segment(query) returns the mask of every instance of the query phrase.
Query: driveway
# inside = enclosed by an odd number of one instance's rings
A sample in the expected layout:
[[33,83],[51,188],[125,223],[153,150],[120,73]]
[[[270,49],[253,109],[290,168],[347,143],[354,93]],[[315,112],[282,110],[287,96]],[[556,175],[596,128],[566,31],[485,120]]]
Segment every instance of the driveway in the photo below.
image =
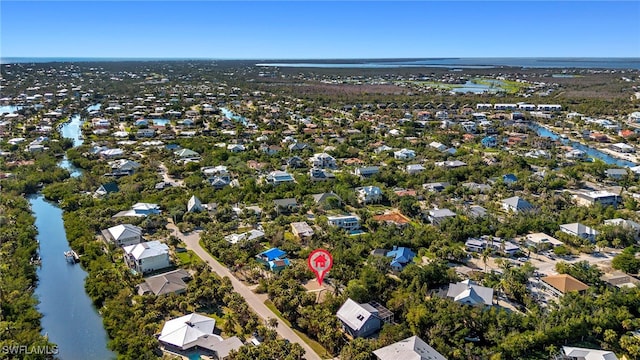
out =
[[210,266],[211,270],[221,277],[227,277],[231,280],[234,290],[240,294],[245,300],[251,309],[263,319],[266,320],[272,318],[279,320],[276,330],[281,337],[291,342],[300,344],[306,351],[305,358],[309,360],[320,360],[321,358],[288,326],[277,317],[251,289],[240,281],[224,266],[215,259],[206,251],[202,247],[199,243],[200,237],[200,232],[196,231],[186,234],[181,233],[173,223],[169,219],[168,229],[174,232],[175,235],[183,241],[188,249],[193,251],[204,261]]

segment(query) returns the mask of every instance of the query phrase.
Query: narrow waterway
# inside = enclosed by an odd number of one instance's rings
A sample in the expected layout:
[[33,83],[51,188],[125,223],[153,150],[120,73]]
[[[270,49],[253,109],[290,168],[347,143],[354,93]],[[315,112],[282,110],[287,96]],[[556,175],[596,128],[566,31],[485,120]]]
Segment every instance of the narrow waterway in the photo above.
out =
[[103,327],[102,320],[85,291],[84,284],[86,273],[78,264],[71,264],[66,261],[63,253],[69,249],[62,218],[62,210],[39,194],[29,198],[32,210],[36,218],[35,224],[38,230],[39,253],[43,263],[37,272],[39,281],[35,293],[39,300],[38,311],[44,315],[41,322],[44,333],[48,334],[50,340],[58,346],[59,352],[58,357],[63,360],[75,360],[94,359],[99,360],[116,358],[114,354],[107,349],[107,334]]
[[603,152],[583,144],[566,139],[562,139],[558,134],[543,126],[537,124],[532,126],[539,136],[549,138],[553,140],[560,140],[562,143],[585,152],[590,157],[598,159],[608,164],[614,164],[623,167],[633,167],[637,165],[632,162],[616,158]]
[[[43,330],[52,342],[58,345],[59,352],[58,357],[63,360],[88,359],[104,360],[116,358],[115,354],[107,349],[107,335],[102,323],[102,319],[84,289],[84,283],[87,273],[77,264],[71,264],[66,261],[63,253],[69,249],[62,217],[63,212],[56,204],[45,200],[43,195],[39,194],[29,198],[33,214],[36,219],[35,224],[38,230],[39,253],[43,263],[37,272],[39,281],[35,293],[39,300],[38,310],[44,315],[41,322]],[[74,139],[74,147],[81,144],[80,132],[82,120],[79,115],[73,115],[70,122],[61,127],[62,136]],[[68,169],[73,177],[81,176],[81,171],[73,166],[65,157],[58,165]]]

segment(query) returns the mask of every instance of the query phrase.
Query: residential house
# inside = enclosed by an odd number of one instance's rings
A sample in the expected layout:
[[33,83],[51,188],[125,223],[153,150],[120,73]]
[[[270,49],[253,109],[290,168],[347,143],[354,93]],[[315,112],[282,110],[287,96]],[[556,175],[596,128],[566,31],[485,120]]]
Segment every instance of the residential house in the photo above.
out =
[[236,337],[225,339],[214,333],[215,323],[215,319],[198,314],[193,313],[178,318],[167,321],[164,325],[158,339],[167,349],[174,351],[184,351],[197,348],[201,351],[207,351],[209,356],[223,360],[229,357],[232,350],[236,351],[244,345],[240,339]]
[[497,146],[497,141],[495,137],[491,136],[487,136],[481,140],[481,144],[485,147],[488,148],[493,148]]
[[187,206],[187,212],[201,212],[203,209],[201,202],[194,194],[188,201]]
[[571,291],[582,292],[587,290],[589,286],[576,279],[570,275],[566,274],[560,274],[558,275],[552,275],[544,277],[540,279],[543,285],[552,292],[555,296],[561,296]]
[[518,196],[513,197],[502,200],[502,206],[504,210],[517,213],[522,212],[529,212],[535,210],[534,206],[527,201],[523,199]]
[[180,294],[185,292],[187,287],[186,281],[191,279],[189,272],[183,269],[179,269],[173,271],[145,278],[143,283],[137,285],[136,287],[138,295],[145,295],[152,294],[159,296],[173,293]]
[[441,152],[443,152],[447,150],[448,148],[447,146],[441,143],[437,142],[432,142],[428,145],[431,147]]
[[420,338],[416,336],[413,336],[406,339],[399,341],[387,346],[374,351],[372,352],[377,358],[379,360],[447,360],[444,356],[439,353]]
[[622,153],[635,153],[635,147],[631,145],[624,143],[616,143],[608,146],[608,148],[614,151]]
[[473,182],[466,182],[468,183],[463,183],[462,186],[468,189],[473,192],[479,193],[483,193],[488,192],[491,190],[491,186],[486,184],[481,184]]
[[444,221],[448,218],[452,218],[456,216],[456,213],[448,209],[440,209],[436,208],[428,211],[428,218],[431,222],[432,224],[437,225],[441,224]]
[[133,205],[131,210],[127,210],[119,212],[112,217],[122,217],[126,216],[141,217],[145,217],[149,215],[159,214],[162,213],[157,204],[145,203],[137,203]]
[[471,280],[466,280],[458,283],[450,283],[447,295],[448,298],[452,298],[456,302],[469,305],[493,306],[493,295],[494,291],[493,288],[480,286]]
[[303,168],[305,167],[305,163],[303,159],[297,156],[292,156],[286,160],[285,165],[289,168]]
[[640,280],[621,271],[614,271],[611,273],[604,273],[599,279],[605,282],[609,285],[620,289],[625,288],[634,288],[640,286]]
[[289,151],[291,152],[298,151],[302,151],[310,147],[307,144],[303,143],[296,142],[289,145],[288,146]]
[[250,241],[256,239],[261,239],[264,237],[265,233],[259,230],[253,229],[246,232],[239,234],[231,234],[224,237],[225,240],[232,244],[235,244],[242,241]]
[[138,131],[137,129],[136,136],[138,138],[150,138],[155,136],[155,130],[153,129],[139,129]]
[[277,273],[291,264],[285,252],[277,248],[272,248],[256,255],[257,261],[267,266],[271,271]]
[[414,175],[420,173],[425,170],[425,167],[423,165],[419,164],[409,164],[411,165],[406,165],[406,172],[410,175]]
[[351,231],[360,229],[360,225],[358,216],[352,215],[344,215],[342,216],[328,216],[327,218],[330,225],[338,227],[348,231]]
[[354,174],[363,178],[370,177],[379,173],[379,168],[376,166],[368,166],[366,167],[358,167],[354,169]]
[[364,187],[356,188],[356,190],[359,202],[362,204],[379,203],[382,199],[382,191],[379,187],[375,186],[366,186]]
[[108,175],[117,176],[121,176],[132,175],[141,165],[137,162],[129,160],[123,159],[118,159],[120,160],[110,161],[109,164],[111,168],[111,173]]
[[605,171],[605,175],[610,179],[616,180],[620,180],[624,178],[628,174],[628,170],[626,169],[615,168],[611,168],[606,170]]
[[313,181],[317,181],[334,180],[335,178],[335,174],[330,171],[330,170],[318,168],[313,168],[309,170],[310,179]]
[[194,151],[189,149],[183,148],[184,149],[179,149],[174,152],[174,153],[180,160],[185,162],[192,161],[199,161],[200,159],[200,154]]
[[579,205],[592,206],[590,205],[600,204],[603,206],[613,206],[615,209],[621,201],[620,196],[611,192],[607,191],[590,191],[588,192],[579,192],[574,194],[574,198]]
[[634,221],[618,218],[614,218],[616,219],[612,219],[604,220],[604,224],[606,225],[622,227],[623,228],[632,231],[637,239],[640,234],[640,224]]
[[337,168],[336,159],[330,155],[326,153],[318,153],[313,155],[309,160],[313,168],[328,168],[333,169]]
[[386,152],[393,150],[393,148],[386,145],[382,145],[374,149],[374,153],[377,154],[383,153]]
[[314,234],[314,232],[313,228],[304,221],[302,222],[295,222],[291,223],[292,234],[300,239],[307,239],[311,238]]
[[481,206],[477,205],[469,205],[466,209],[466,214],[474,218],[480,218],[485,216],[488,214],[487,209]]
[[398,160],[410,160],[415,158],[416,156],[415,151],[404,148],[402,149],[394,152],[394,158]]
[[207,181],[216,189],[221,189],[232,183],[231,176],[228,172],[226,166],[219,165],[221,166],[209,167],[205,167],[201,168],[201,170],[207,178]]
[[393,246],[392,250],[386,253],[386,257],[392,257],[390,265],[393,271],[399,271],[403,270],[405,266],[411,263],[416,255],[411,249],[405,247],[401,247]]
[[432,183],[426,183],[422,185],[423,189],[424,189],[431,192],[439,192],[443,191],[447,188],[446,187],[450,186],[450,183],[446,182],[436,182]]
[[391,212],[386,214],[376,215],[372,217],[373,220],[383,222],[389,225],[394,225],[398,227],[404,227],[410,223],[410,219],[400,213],[396,212]]
[[525,240],[526,244],[540,250],[552,248],[563,245],[563,243],[551,236],[544,233],[533,233],[525,236]]
[[563,346],[562,349],[562,353],[564,357],[562,360],[618,360],[618,358],[613,352],[609,351],[584,348]]
[[169,249],[167,245],[162,243],[159,241],[151,241],[123,247],[125,254],[125,262],[133,269],[142,274],[165,268],[170,266],[169,253]]
[[118,246],[126,246],[138,244],[142,241],[142,230],[140,227],[130,224],[121,224],[109,228],[104,230],[102,230],[102,234],[105,239],[112,242]]
[[349,298],[339,309],[336,315],[343,325],[343,330],[350,336],[354,338],[359,337],[366,337],[372,335],[380,330],[382,323],[381,319],[378,316],[378,310],[368,304],[360,304]]
[[119,188],[116,182],[110,182],[100,185],[100,187],[94,192],[94,196],[101,197],[99,196],[104,196],[110,193],[118,192]]
[[587,159],[587,154],[586,152],[579,149],[573,149],[564,154],[566,159],[583,161]]
[[589,241],[594,242],[596,238],[599,233],[598,231],[580,223],[572,223],[560,225],[560,229],[561,231],[571,235],[580,237]]
[[465,247],[467,251],[472,252],[482,252],[486,249],[491,249],[491,251],[496,252],[502,254],[506,256],[513,256],[520,251],[520,247],[512,242],[496,237],[486,235],[479,238],[469,238],[465,243]]
[[246,150],[246,148],[244,145],[240,144],[228,144],[226,148],[231,152],[234,153],[238,153],[242,152]]
[[449,168],[456,168],[468,165],[466,163],[459,160],[452,160],[454,161],[449,161],[435,162],[435,165],[440,167]]
[[286,172],[282,171],[273,171],[266,176],[266,181],[268,184],[277,185],[284,183],[294,182],[295,180],[292,175]]
[[339,206],[342,202],[341,198],[336,194],[332,192],[326,192],[328,193],[312,194],[312,195],[314,202],[319,205],[326,205],[329,203],[330,199],[336,199],[330,201],[335,201]]
[[293,198],[287,198],[285,199],[279,199],[273,200],[273,201],[275,205],[275,209],[278,214],[288,214],[297,211],[298,207],[297,199]]

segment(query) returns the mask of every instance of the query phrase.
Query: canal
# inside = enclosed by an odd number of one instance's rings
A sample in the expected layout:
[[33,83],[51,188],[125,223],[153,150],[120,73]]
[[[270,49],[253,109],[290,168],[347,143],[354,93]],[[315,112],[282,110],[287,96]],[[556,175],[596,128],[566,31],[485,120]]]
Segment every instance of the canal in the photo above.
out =
[[566,139],[561,138],[558,134],[543,126],[535,123],[531,128],[540,136],[549,138],[553,140],[560,140],[564,144],[585,152],[590,157],[601,160],[607,164],[611,164],[623,167],[633,167],[637,165],[627,160],[618,159],[601,151],[580,143]]
[[[56,204],[45,200],[39,193],[29,198],[38,231],[39,253],[43,263],[37,272],[39,281],[35,293],[39,300],[38,310],[43,316],[41,323],[44,332],[54,344],[58,345],[59,352],[58,357],[63,360],[88,359],[112,359],[117,356],[107,349],[108,338],[103,326],[102,319],[85,291],[84,282],[87,275],[80,265],[67,263],[63,254],[69,247],[62,218],[63,212]],[[62,127],[61,134],[74,140],[74,146],[81,144],[80,132],[82,120],[79,115],[74,115],[69,122]],[[81,171],[75,168],[65,157],[58,165],[67,168],[74,177],[81,176]],[[94,106],[89,108],[98,109]]]

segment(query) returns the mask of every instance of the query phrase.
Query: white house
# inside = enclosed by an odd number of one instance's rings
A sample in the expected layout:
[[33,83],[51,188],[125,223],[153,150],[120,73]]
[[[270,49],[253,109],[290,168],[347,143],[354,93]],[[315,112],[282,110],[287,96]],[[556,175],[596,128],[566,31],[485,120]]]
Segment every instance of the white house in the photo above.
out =
[[142,241],[142,229],[137,226],[129,224],[122,224],[114,226],[102,231],[102,233],[106,240],[110,241],[114,243],[118,246],[128,246],[138,244]]
[[343,216],[328,216],[327,218],[330,225],[339,227],[347,231],[356,230],[360,228],[359,217],[352,215],[347,215]]
[[313,168],[328,168],[335,169],[337,166],[335,158],[330,155],[326,153],[318,153],[313,155],[309,160]]
[[618,360],[618,357],[612,352],[603,350],[593,349],[574,347],[563,346],[562,351],[564,356],[571,360]]
[[449,288],[447,293],[447,297],[452,298],[456,302],[469,305],[484,305],[491,306],[493,303],[493,295],[494,291],[493,288],[485,287],[476,284],[470,280],[467,280],[453,284],[454,283],[449,284]]
[[194,194],[188,201],[187,206],[187,212],[199,212],[203,210],[201,202]]
[[361,187],[356,189],[358,200],[363,204],[374,203],[378,202],[382,200],[382,191],[379,187],[375,186],[367,186]]
[[502,200],[502,206],[505,211],[509,211],[518,213],[519,212],[525,212],[534,210],[533,205],[518,196],[513,197]]
[[416,336],[413,336],[397,342],[372,352],[379,360],[446,360],[446,358],[420,338]]
[[592,241],[590,242],[595,242],[596,237],[599,233],[598,231],[587,226],[579,223],[572,223],[560,225],[560,230],[565,233],[583,238]]
[[224,359],[229,355],[230,351],[239,349],[243,344],[241,340],[235,336],[227,339],[224,339],[214,333],[215,323],[215,319],[195,313],[194,313],[167,321],[164,325],[158,340],[170,349],[177,349],[183,351],[198,347],[214,352],[216,359]]
[[170,266],[169,253],[169,249],[167,245],[157,241],[152,241],[126,246],[123,249],[125,253],[125,260],[131,268],[143,274],[156,270],[162,269]]
[[402,149],[394,152],[394,158],[400,160],[407,160],[414,159],[416,156],[415,151],[404,148]]
[[418,174],[419,173],[425,170],[425,168],[423,165],[419,164],[411,164],[406,166],[406,170],[407,174],[412,175]]
[[277,185],[284,183],[290,182],[294,182],[295,179],[294,179],[292,175],[286,172],[282,171],[274,171],[270,173],[269,173],[266,178],[266,182],[270,184]]

